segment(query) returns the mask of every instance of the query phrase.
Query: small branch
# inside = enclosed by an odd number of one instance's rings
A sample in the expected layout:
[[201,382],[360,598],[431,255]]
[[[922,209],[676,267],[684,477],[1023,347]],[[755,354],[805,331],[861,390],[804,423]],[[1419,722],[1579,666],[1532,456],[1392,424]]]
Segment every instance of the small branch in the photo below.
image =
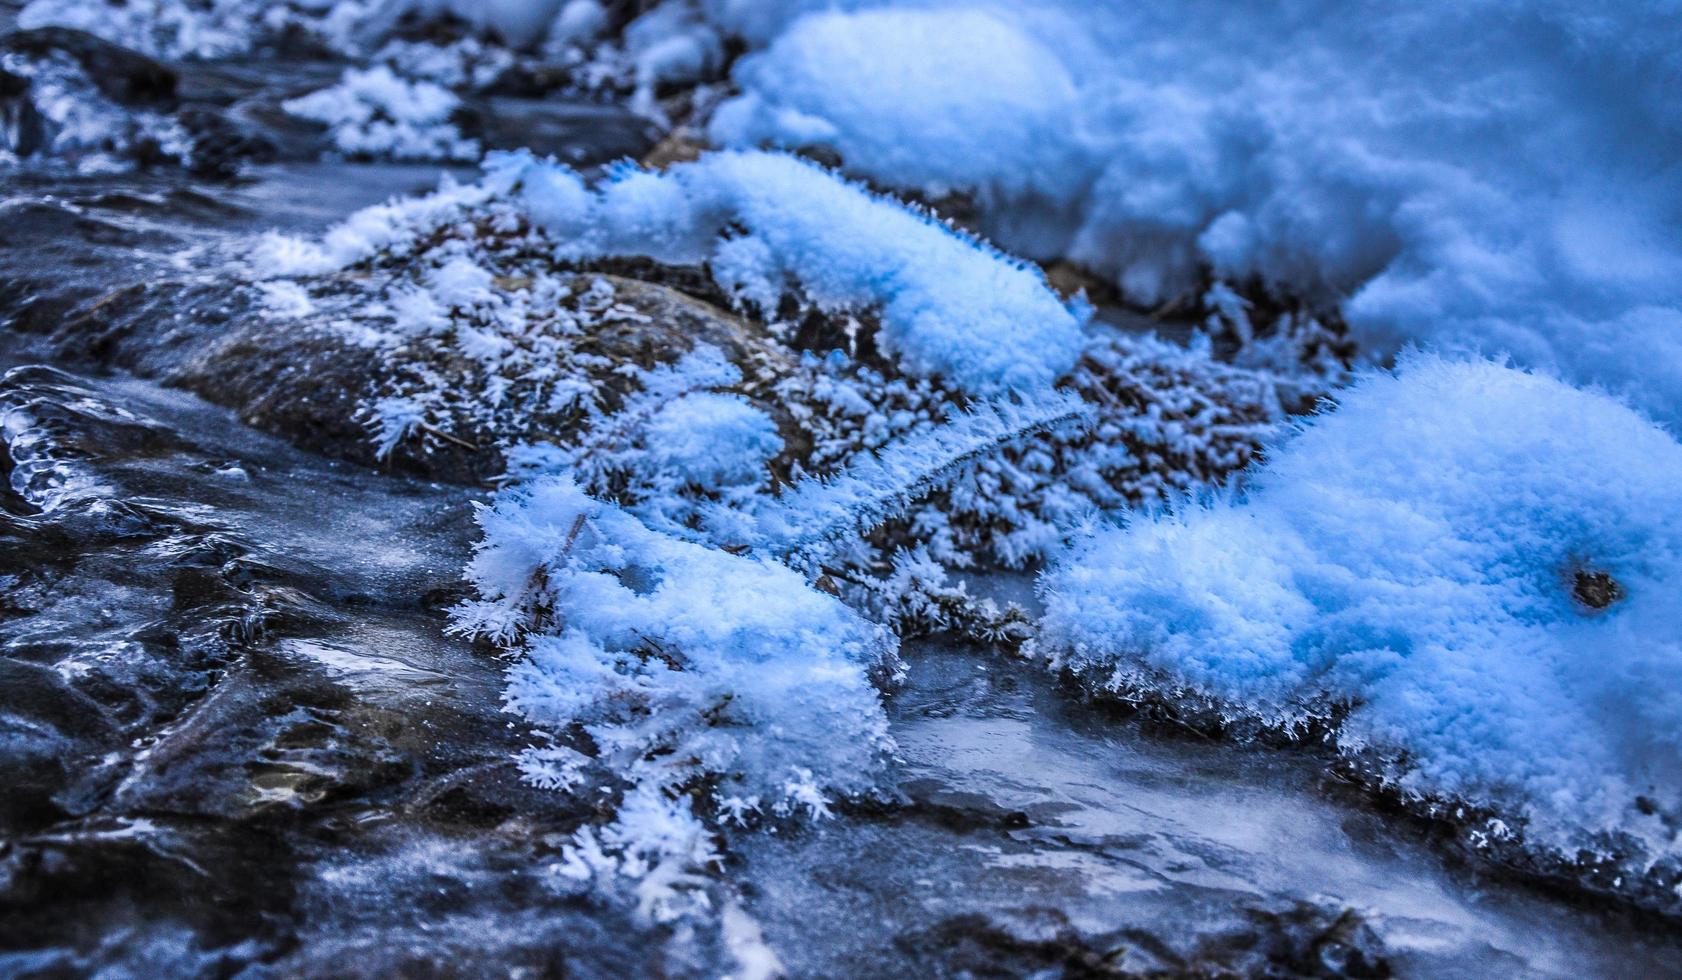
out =
[[418,422],[415,427],[425,433],[454,444],[470,451],[476,452],[480,451],[480,446],[423,422]]

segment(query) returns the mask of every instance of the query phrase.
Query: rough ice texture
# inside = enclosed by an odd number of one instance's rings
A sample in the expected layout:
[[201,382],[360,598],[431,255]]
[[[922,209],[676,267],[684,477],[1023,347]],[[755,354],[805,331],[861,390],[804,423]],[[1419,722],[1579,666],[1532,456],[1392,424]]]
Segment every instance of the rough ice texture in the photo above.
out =
[[1336,737],[1344,752],[1374,753],[1392,763],[1384,774],[1412,793],[1468,799],[1528,818],[1530,839],[1546,844],[1580,843],[1584,831],[1628,831],[1660,854],[1679,850],[1667,823],[1682,809],[1682,704],[1673,682],[1682,666],[1682,633],[1677,616],[1682,577],[1682,445],[1650,421],[1609,397],[1493,363],[1408,355],[1397,376],[1371,375],[1337,397],[1341,404],[1274,448],[1242,497],[1229,496],[1097,532],[1044,577],[1045,642],[1065,666],[1112,690],[1152,689],[1214,699],[1231,714],[1290,728],[1336,704],[1353,706]]
[[895,187],[973,192],[989,236],[1024,255],[1073,257],[1112,277],[1137,302],[1160,302],[1195,285],[1206,268],[1235,281],[1252,276],[1341,308],[1373,352],[1386,353],[1408,339],[1457,341],[1619,390],[1659,418],[1682,419],[1682,194],[1673,176],[1682,158],[1682,115],[1673,96],[1682,74],[1674,9],[1663,3],[1626,3],[1588,11],[1575,4],[1490,1],[1402,6],[1305,0],[1240,8],[1214,3],[1087,4],[1070,1],[876,5],[723,1],[706,5],[722,25],[766,47],[740,60],[734,74],[743,94],[717,110],[710,133],[728,145],[819,145],[839,150],[849,170]]

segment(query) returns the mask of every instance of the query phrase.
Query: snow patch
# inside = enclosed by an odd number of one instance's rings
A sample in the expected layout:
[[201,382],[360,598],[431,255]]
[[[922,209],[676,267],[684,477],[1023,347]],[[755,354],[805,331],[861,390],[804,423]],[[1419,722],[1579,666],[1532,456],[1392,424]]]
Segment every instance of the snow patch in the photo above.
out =
[[404,160],[476,160],[481,153],[477,141],[465,138],[451,120],[461,101],[447,89],[428,81],[410,81],[399,77],[385,64],[366,69],[347,69],[337,85],[282,103],[288,114],[327,125],[335,148],[350,157]]
[[1659,854],[1676,855],[1679,846],[1666,823],[1682,810],[1682,703],[1671,680],[1682,667],[1682,635],[1675,615],[1682,568],[1682,446],[1666,432],[1611,398],[1496,364],[1412,354],[1396,375],[1372,375],[1338,395],[1338,407],[1276,444],[1246,490],[1100,531],[1070,551],[1041,583],[1047,608],[1043,641],[1062,664],[1104,689],[1212,698],[1232,714],[1291,729],[1337,705],[1351,706],[1336,735],[1344,752],[1372,751],[1394,763],[1384,774],[1412,793],[1462,798],[1524,815],[1533,841],[1566,848],[1585,841],[1584,832],[1628,832]]
[[937,196],[955,190],[971,193],[988,236],[1022,255],[1072,258],[1112,278],[1135,303],[1159,304],[1199,285],[1206,273],[1236,281],[1253,278],[1321,304],[1336,304],[1374,355],[1388,355],[1409,339],[1463,343],[1619,391],[1659,418],[1682,419],[1682,197],[1673,176],[1682,160],[1682,116],[1672,95],[1682,73],[1673,8],[1661,2],[1626,3],[1589,13],[1567,3],[1438,3],[1397,7],[1304,0],[1244,9],[1216,3],[1095,5],[1070,1],[867,4],[735,2],[705,5],[719,23],[761,45],[733,70],[742,94],[717,109],[710,135],[728,145],[820,146],[838,151],[852,174]]

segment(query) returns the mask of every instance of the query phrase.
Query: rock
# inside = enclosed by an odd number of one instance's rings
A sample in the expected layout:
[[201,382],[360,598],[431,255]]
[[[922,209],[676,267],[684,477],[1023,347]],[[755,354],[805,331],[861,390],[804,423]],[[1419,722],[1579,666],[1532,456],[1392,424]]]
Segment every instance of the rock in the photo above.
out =
[[[240,428],[206,403],[134,382],[97,382],[34,366],[0,378],[7,451],[21,490],[22,517],[0,513],[0,779],[0,974],[229,975],[264,965],[286,974],[387,976],[417,964],[567,964],[597,975],[628,975],[661,956],[617,940],[632,924],[546,892],[529,871],[582,817],[557,796],[523,784],[510,761],[524,742],[501,710],[501,662],[443,634],[443,616],[423,607],[424,595],[454,583],[472,529],[467,492],[338,468]],[[484,925],[528,920],[519,929],[486,931]]]
[[0,150],[19,158],[29,157],[37,152],[46,142],[46,130],[44,122],[30,97],[32,85],[28,79],[0,68]]
[[574,167],[598,166],[619,159],[638,159],[653,145],[655,132],[649,121],[618,106],[595,103],[496,95],[467,101],[456,121],[465,136],[478,139],[488,149],[527,149],[540,156],[553,156]]
[[149,57],[111,43],[87,32],[65,28],[50,27],[14,32],[0,38],[0,51],[8,51],[27,58],[42,59],[57,53],[66,55],[79,65],[102,94],[120,105],[168,112],[176,108],[178,75],[174,70]]

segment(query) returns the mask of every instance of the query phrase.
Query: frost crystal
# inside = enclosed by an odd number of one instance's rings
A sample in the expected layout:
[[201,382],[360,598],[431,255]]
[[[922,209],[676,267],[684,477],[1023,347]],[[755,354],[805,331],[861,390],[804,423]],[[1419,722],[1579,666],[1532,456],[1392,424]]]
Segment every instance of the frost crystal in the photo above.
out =
[[477,141],[464,138],[450,119],[461,101],[446,89],[427,81],[408,81],[398,77],[390,68],[383,65],[368,69],[347,69],[338,85],[283,103],[283,108],[292,115],[328,125],[334,147],[348,156],[360,158],[376,157],[403,160],[477,160],[481,152]]
[[631,786],[601,841],[586,830],[568,864],[576,872],[611,870],[642,881],[639,906],[655,919],[675,914],[670,893],[689,887],[681,877],[705,862],[711,847],[687,800],[697,795],[734,814],[827,816],[830,797],[864,794],[876,788],[892,746],[878,695],[867,676],[897,655],[895,639],[775,561],[731,554],[658,533],[615,506],[591,499],[566,476],[545,476],[507,490],[478,516],[485,535],[467,571],[481,598],[457,609],[456,629],[520,644],[505,696],[507,707],[553,737],[575,742],[576,750],[540,743],[526,755],[527,776],[542,785],[572,785],[586,767],[605,781]]
[[852,537],[902,511],[906,505],[957,474],[960,468],[1025,436],[1072,422],[1091,423],[1095,413],[1089,405],[1073,395],[1045,393],[1022,402],[1003,400],[984,403],[969,413],[955,412],[945,423],[889,445],[880,452],[857,457],[842,474],[828,480],[814,479],[787,490],[773,504],[755,515],[761,529],[760,545],[780,554],[812,558],[811,551],[846,537]]

